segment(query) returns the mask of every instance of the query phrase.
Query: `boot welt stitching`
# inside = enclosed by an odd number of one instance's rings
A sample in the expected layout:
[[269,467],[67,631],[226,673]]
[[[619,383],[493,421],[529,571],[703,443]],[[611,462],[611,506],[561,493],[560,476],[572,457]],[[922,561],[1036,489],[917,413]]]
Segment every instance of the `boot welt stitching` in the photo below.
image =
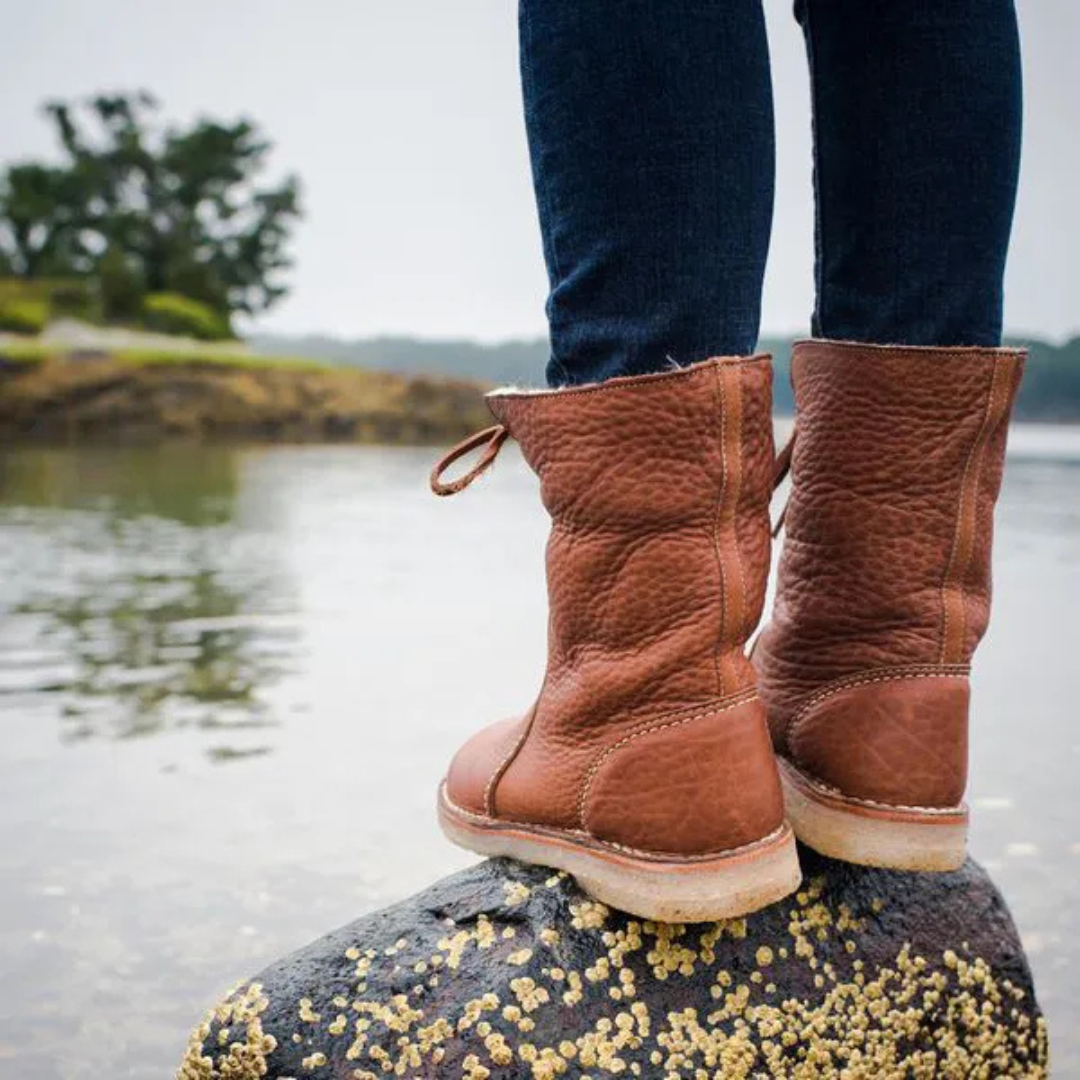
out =
[[[718,417],[718,439],[721,456],[721,475],[710,517],[711,536],[720,584],[720,624],[718,638],[713,650],[713,661],[717,683],[717,694],[723,694],[724,686],[722,671],[721,651],[726,635],[726,617],[727,607],[726,576],[720,547],[719,530],[719,521],[727,480],[723,383],[718,369],[714,368],[714,397],[716,401],[711,427],[716,431]],[[584,811],[582,807],[581,819],[584,823]]]
[[968,664],[935,666],[913,666],[905,668],[881,669],[872,675],[847,677],[834,681],[802,703],[788,725],[787,734],[789,740],[796,737],[814,707],[844,690],[882,682],[922,678],[948,678],[967,677],[971,672]]
[[639,737],[686,724],[731,710],[758,698],[756,691],[751,690],[742,692],[716,707],[677,719],[662,721],[655,721],[627,735],[603,751],[590,767],[583,782],[578,802],[578,814],[581,831],[588,833],[585,823],[586,806],[593,782],[600,768],[614,753]]
[[963,802],[953,807],[936,807],[883,802],[849,795],[806,771],[789,759],[783,758],[790,768],[797,773],[798,777],[809,786],[825,794],[840,798],[846,802],[871,808],[889,810],[910,811],[926,815],[945,816],[953,816],[968,809]]
[[[739,640],[744,640],[743,628],[745,623],[747,594],[746,577],[739,541],[737,517],[741,492],[743,429],[745,416],[741,377],[737,371],[730,398],[735,404],[739,426],[735,441],[735,459],[730,475],[727,450],[729,393],[723,376],[718,367],[714,369],[721,458],[721,481],[713,513],[712,530],[713,542],[720,574],[721,588],[720,637],[714,657],[721,694],[724,689],[722,652],[730,634],[738,635]],[[733,580],[731,592],[727,586],[728,574],[720,541],[727,522],[731,521],[731,544],[738,573],[738,586]],[[728,626],[728,607],[736,608],[737,620]],[[738,681],[738,669],[732,664],[731,672],[734,682]]]
[[447,804],[454,812],[485,826],[505,826],[533,831],[541,835],[566,836],[588,841],[592,845],[651,860],[676,861],[690,863],[705,861],[718,857],[738,854],[760,847],[766,846],[783,835],[788,826],[786,821],[762,838],[731,848],[721,849],[692,856],[645,850],[598,838],[584,829],[568,829],[481,815],[461,807],[451,801],[444,791],[443,796]]
[[745,627],[747,617],[748,595],[746,575],[739,538],[738,527],[739,504],[742,497],[742,484],[744,471],[743,456],[743,447],[745,440],[746,403],[741,382],[738,389],[739,397],[739,414],[740,428],[736,442],[736,463],[733,495],[732,500],[732,538],[740,584],[738,623],[734,630],[740,643],[744,644],[749,632]]

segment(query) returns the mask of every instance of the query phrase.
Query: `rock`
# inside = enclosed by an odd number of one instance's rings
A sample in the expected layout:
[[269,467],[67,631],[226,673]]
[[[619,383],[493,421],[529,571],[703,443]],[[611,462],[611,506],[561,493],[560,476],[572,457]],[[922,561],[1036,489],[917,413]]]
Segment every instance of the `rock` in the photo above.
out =
[[984,871],[971,860],[956,873],[920,875],[858,868],[802,851],[805,880],[801,892],[748,918],[694,926],[644,923],[588,899],[567,876],[503,860],[489,861],[443,880],[410,900],[353,922],[270,966],[226,997],[194,1032],[178,1076],[184,1080],[291,1078],[370,1080],[380,1076],[490,1078],[639,1076],[673,1078],[1045,1077],[1048,1041],[1025,958],[1005,904]]

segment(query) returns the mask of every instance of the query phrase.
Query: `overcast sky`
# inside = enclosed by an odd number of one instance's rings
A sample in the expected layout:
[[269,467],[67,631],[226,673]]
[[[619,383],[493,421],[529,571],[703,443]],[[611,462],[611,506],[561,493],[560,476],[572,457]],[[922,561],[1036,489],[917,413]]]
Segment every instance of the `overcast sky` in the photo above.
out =
[[[276,141],[275,165],[303,177],[307,217],[297,233],[292,295],[260,322],[263,329],[362,336],[385,332],[498,339],[542,333],[546,287],[532,198],[518,88],[515,0],[142,0],[2,0],[4,45],[0,79],[0,160],[39,155],[50,151],[51,135],[37,108],[46,98],[78,96],[105,89],[150,88],[175,118],[251,114]],[[1080,4],[1075,0],[1019,0],[1027,82],[1025,160],[1008,283],[1007,326],[1059,339],[1080,330],[1080,62]],[[771,32],[779,143],[776,217],[764,306],[764,331],[802,331],[812,306],[809,105],[801,37],[788,0],[766,0]]]

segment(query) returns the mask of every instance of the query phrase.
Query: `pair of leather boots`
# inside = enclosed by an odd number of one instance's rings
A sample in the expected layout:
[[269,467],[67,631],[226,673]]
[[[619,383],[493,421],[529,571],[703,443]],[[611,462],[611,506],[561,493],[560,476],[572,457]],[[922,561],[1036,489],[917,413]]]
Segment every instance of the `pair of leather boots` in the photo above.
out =
[[[481,730],[456,754],[439,794],[439,820],[451,840],[481,854],[507,856],[568,871],[597,899],[647,919],[696,922],[745,914],[786,896],[801,882],[794,837],[832,858],[908,871],[958,868],[965,854],[969,662],[989,620],[992,516],[1002,474],[1008,420],[1025,359],[1018,349],[884,347],[816,340],[796,344],[792,364],[798,433],[778,459],[773,452],[770,358],[718,358],[668,372],[555,391],[495,391],[487,399],[498,424],[453,449],[431,475],[437,494],[462,490],[513,436],[536,474],[552,524],[547,550],[549,653],[543,687],[529,712]],[[761,616],[770,566],[770,496],[790,466],[792,481],[773,617],[746,656],[744,649]],[[449,463],[482,449],[475,468],[451,484],[440,479]]]

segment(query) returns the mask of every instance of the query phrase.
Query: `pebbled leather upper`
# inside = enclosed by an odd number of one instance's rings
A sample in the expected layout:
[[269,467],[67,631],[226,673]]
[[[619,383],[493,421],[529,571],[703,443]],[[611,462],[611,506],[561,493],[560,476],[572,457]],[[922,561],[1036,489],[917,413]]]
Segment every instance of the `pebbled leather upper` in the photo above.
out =
[[[761,615],[770,553],[768,507],[772,475],[771,367],[767,356],[713,360],[684,369],[560,391],[489,395],[490,410],[515,438],[537,476],[551,523],[546,559],[549,600],[549,648],[545,679],[535,706],[516,726],[479,733],[457,756],[448,775],[448,796],[459,806],[502,819],[588,832],[603,840],[647,851],[693,854],[724,850],[763,838],[782,824],[782,802],[764,717],[743,648]],[[490,761],[510,744],[510,750],[491,770]]]
[[1002,477],[1008,421],[1024,364],[1023,350],[970,348],[939,349],[812,341],[796,344],[791,367],[797,410],[790,499],[773,616],[752,653],[775,746],[815,776],[855,797],[923,806],[951,806],[960,800],[966,774],[967,674],[969,661],[987,626],[990,608],[993,511]]

